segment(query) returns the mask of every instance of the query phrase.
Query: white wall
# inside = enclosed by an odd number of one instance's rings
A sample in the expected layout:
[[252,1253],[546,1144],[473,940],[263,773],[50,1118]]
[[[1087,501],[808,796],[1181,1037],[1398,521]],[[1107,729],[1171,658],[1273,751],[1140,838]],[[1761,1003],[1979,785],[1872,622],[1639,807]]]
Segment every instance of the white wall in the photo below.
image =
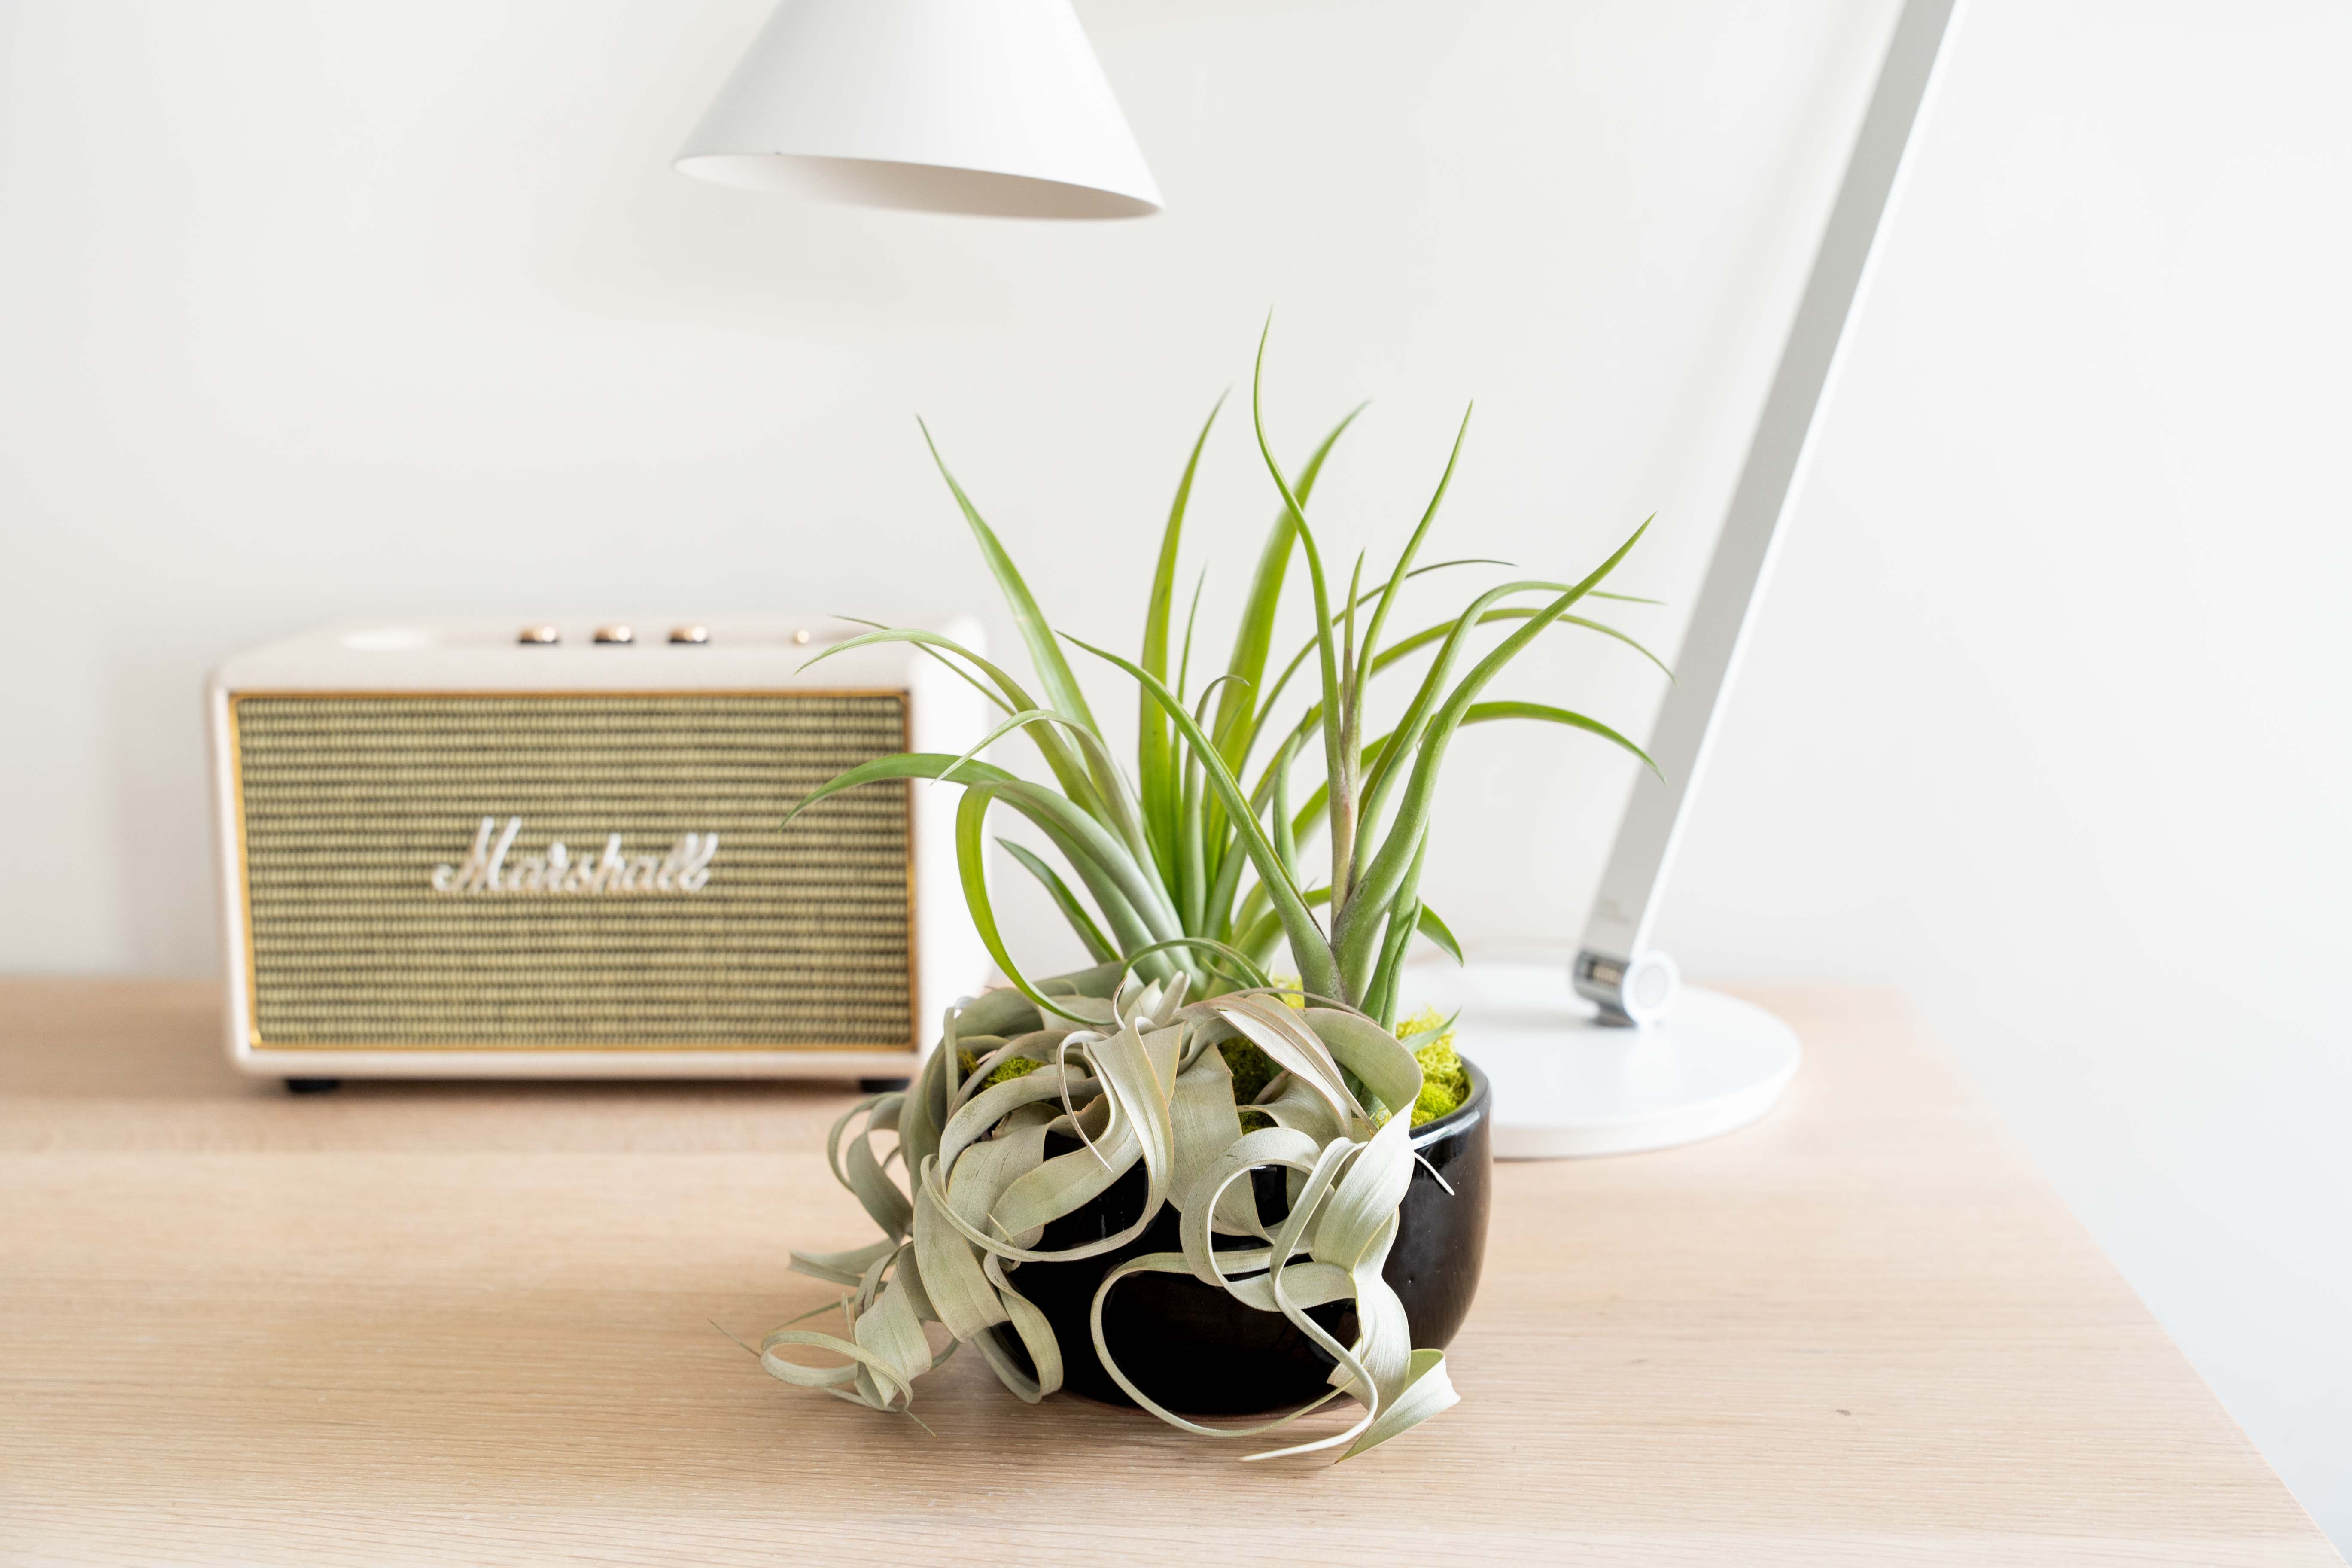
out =
[[[1629,581],[1688,603],[1868,85],[1893,0],[1086,1],[1081,7],[1171,206],[1146,224],[1056,228],[805,207],[679,179],[666,162],[765,10],[765,2],[213,5],[20,0],[0,7],[0,637],[21,674],[0,690],[0,812],[44,826],[10,848],[0,969],[204,973],[211,963],[195,683],[223,653],[327,618],[425,614],[981,606],[1010,643],[912,427],[920,410],[1064,624],[1124,645],[1183,445],[1276,307],[1274,426],[1292,451],[1361,395],[1377,400],[1318,502],[1328,538],[1391,547],[1418,511],[1464,399],[1481,405],[1445,549],[1568,572],[1660,512]],[[1979,0],[1961,36],[1662,932],[1692,973],[1880,980],[1906,986],[2286,1477],[2341,1540],[2352,1538],[2351,1213],[2347,844],[2347,417],[2345,13],[2315,0],[2228,7]],[[1486,731],[1464,741],[1431,896],[1476,940],[1567,944],[1580,925],[1628,775],[1595,745]],[[1231,594],[1271,509],[1239,421],[1213,440],[1192,535]],[[1560,641],[1516,684],[1643,728],[1658,692],[1630,656]],[[1673,611],[1628,613],[1672,650]]]
[[2336,5],[2032,6],[1984,1],[1970,12],[1763,623],[1661,939],[1715,973],[1875,978],[1905,986],[2247,1430],[2342,1547],[2352,1548],[2352,106],[2336,66],[2352,55],[2352,11]]

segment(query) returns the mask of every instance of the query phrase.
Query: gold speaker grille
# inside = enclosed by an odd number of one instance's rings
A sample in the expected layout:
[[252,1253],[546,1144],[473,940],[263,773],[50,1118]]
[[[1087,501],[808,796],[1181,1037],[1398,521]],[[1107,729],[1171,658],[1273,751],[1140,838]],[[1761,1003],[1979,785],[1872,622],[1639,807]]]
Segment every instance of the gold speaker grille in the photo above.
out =
[[[810,790],[849,766],[907,749],[904,693],[786,691],[749,694],[239,694],[231,702],[255,1048],[349,1049],[908,1049],[913,1043],[911,891],[908,787],[877,784],[822,802],[780,832],[782,814]],[[438,892],[436,868],[465,868],[485,817],[501,833],[520,817],[501,881],[561,841],[572,861],[600,856],[614,833],[630,858],[667,856],[686,834],[719,836],[706,883],[693,890]]]

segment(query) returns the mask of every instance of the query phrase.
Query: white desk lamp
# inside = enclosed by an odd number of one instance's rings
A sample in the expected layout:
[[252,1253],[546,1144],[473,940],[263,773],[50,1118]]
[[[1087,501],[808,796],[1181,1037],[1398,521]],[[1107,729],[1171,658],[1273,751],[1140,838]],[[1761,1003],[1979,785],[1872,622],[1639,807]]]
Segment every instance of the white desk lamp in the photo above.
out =
[[[1463,1014],[1464,1036],[1495,1085],[1494,1152],[1504,1159],[1597,1155],[1676,1146],[1744,1126],[1775,1104],[1801,1058],[1795,1032],[1765,1010],[1680,983],[1672,959],[1648,946],[1659,900],[1778,540],[1810,454],[1816,413],[1828,390],[1958,0],[1906,0],[1703,586],[1650,747],[1665,777],[1638,776],[1571,973],[1546,964],[1417,965],[1416,995]],[[1160,197],[1066,0],[783,0],[677,159],[680,171],[727,183],[867,204],[1020,216],[1129,216],[1158,211]]]
[[1068,0],[782,0],[676,158],[679,171],[728,184],[796,192],[862,205],[1006,216],[1081,218],[1139,216],[1160,210],[1160,195]]
[[1442,1007],[1462,1009],[1465,1041],[1495,1084],[1494,1152],[1504,1159],[1612,1154],[1676,1146],[1729,1131],[1764,1115],[1792,1079],[1801,1054],[1795,1032],[1769,1013],[1727,996],[1681,985],[1673,961],[1649,945],[1659,900],[1774,552],[1811,448],[1816,413],[1840,365],[1844,329],[1869,275],[1873,252],[1956,8],[1956,0],[1908,0],[1899,19],[1708,569],[1649,749],[1665,777],[1639,774],[1570,973],[1545,964],[1417,965],[1415,994]]

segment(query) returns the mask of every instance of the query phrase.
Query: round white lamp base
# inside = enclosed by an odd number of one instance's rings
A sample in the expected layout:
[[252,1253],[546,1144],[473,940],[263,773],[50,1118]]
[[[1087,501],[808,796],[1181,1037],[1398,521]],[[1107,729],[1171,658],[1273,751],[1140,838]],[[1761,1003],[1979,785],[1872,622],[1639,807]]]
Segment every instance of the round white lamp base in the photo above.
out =
[[1665,1019],[1645,1029],[1600,1025],[1593,1006],[1572,991],[1566,963],[1474,963],[1465,966],[1415,964],[1401,994],[1408,1003],[1459,1011],[1458,1043],[1492,1079],[1494,1099],[1493,1153],[1503,1160],[1582,1157],[1669,1148],[1725,1133],[1760,1118],[1779,1099],[1801,1060],[1800,1041],[1789,1025],[1760,1008],[1720,994],[1683,986]]

